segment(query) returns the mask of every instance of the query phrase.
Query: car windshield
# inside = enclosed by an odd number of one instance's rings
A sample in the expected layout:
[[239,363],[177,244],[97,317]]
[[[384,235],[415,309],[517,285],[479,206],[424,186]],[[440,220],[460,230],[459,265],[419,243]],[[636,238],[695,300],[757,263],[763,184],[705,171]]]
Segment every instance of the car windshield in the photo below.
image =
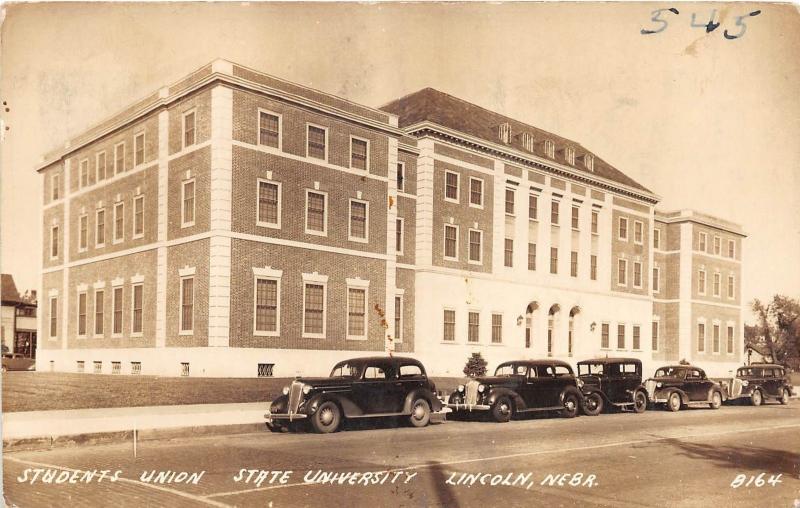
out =
[[737,373],[737,377],[750,376],[754,376],[758,375],[755,368],[740,368]]
[[502,377],[510,376],[515,375],[525,375],[528,368],[524,365],[503,364],[503,365],[498,366],[495,372],[495,376]]
[[596,375],[601,376],[604,372],[604,363],[582,363],[578,365],[578,369],[579,375]]
[[687,369],[679,367],[664,367],[657,370],[654,377],[669,377],[684,378]]
[[358,364],[354,364],[347,362],[343,362],[336,365],[331,372],[330,377],[344,377],[359,378],[362,366]]

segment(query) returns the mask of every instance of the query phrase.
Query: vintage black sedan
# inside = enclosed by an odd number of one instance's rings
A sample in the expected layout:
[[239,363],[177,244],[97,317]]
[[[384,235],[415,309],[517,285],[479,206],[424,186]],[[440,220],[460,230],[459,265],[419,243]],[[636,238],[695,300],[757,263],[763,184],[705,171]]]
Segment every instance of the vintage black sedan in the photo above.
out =
[[736,378],[723,381],[727,387],[728,400],[748,401],[754,406],[758,406],[767,401],[777,401],[783,404],[788,404],[793,389],[790,379],[786,374],[783,366],[774,364],[756,364],[737,368]]
[[492,377],[479,377],[459,386],[449,397],[447,406],[454,412],[461,415],[473,412],[487,412],[496,422],[507,422],[516,414],[537,411],[559,411],[563,417],[573,417],[578,414],[582,398],[580,390],[581,381],[576,378],[570,365],[556,360],[528,360],[524,361],[511,361],[500,364]]
[[273,431],[281,431],[299,423],[308,422],[313,430],[320,433],[329,433],[338,430],[344,420],[371,417],[405,417],[411,426],[424,427],[429,423],[431,412],[441,411],[441,403],[435,394],[435,386],[429,379],[422,364],[415,359],[389,356],[356,358],[337,363],[328,378],[298,378],[283,389],[283,394],[273,401],[269,411],[265,416],[268,428]]
[[642,382],[642,364],[639,359],[631,358],[601,358],[582,361],[577,364],[579,379],[583,381],[582,392],[584,396],[583,407],[585,414],[591,416],[600,414],[605,407],[614,407],[622,409],[632,409],[636,413],[641,413],[645,411],[648,403],[647,392]]
[[689,365],[676,365],[662,367],[657,369],[653,378],[648,379],[645,383],[650,403],[657,404],[663,404],[666,409],[674,412],[679,410],[683,407],[708,405],[713,409],[718,409],[725,399],[725,393],[723,387],[718,383],[708,378],[701,368]]

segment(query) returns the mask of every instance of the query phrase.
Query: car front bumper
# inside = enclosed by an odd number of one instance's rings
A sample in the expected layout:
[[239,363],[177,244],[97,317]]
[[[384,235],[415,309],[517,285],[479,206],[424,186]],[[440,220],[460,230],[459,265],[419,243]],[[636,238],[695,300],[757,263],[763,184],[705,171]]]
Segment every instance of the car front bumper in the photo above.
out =
[[268,411],[264,416],[267,423],[273,423],[276,421],[287,421],[291,422],[297,420],[302,420],[308,418],[308,415],[301,413],[272,413]]
[[491,406],[483,404],[472,404],[472,405],[464,403],[448,403],[444,405],[452,411],[487,411],[491,409]]

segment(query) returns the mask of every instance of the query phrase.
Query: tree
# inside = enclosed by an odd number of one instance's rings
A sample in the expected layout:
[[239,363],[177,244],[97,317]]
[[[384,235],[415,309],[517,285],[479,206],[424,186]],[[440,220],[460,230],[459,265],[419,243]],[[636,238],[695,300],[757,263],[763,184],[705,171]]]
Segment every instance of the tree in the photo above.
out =
[[752,303],[752,309],[757,319],[757,323],[751,330],[745,329],[746,335],[751,342],[765,346],[775,362],[786,366],[797,367],[800,362],[800,301],[781,295],[775,295],[769,303],[765,304],[757,298]]
[[468,359],[463,371],[463,373],[469,377],[473,378],[485,375],[487,370],[487,361],[483,358],[481,352],[473,353]]

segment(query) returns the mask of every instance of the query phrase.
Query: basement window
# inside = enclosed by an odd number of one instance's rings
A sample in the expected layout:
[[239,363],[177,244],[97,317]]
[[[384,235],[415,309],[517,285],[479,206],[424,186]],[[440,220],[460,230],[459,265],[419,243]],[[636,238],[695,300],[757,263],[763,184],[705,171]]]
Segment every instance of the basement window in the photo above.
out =
[[80,373],[84,373],[85,369],[85,362],[83,361],[77,361],[76,370],[76,372]]
[[181,376],[184,377],[188,377],[190,372],[190,364],[187,362],[182,362],[181,365]]
[[273,373],[274,365],[273,363],[259,363],[258,366],[258,372],[257,370],[258,377],[273,377]]
[[141,373],[141,362],[131,362],[131,374],[134,375],[140,375]]
[[100,361],[94,361],[93,364],[93,373],[96,374],[100,374],[102,371],[102,362]]
[[112,374],[116,375],[121,374],[121,362],[117,361],[113,361],[112,364]]

